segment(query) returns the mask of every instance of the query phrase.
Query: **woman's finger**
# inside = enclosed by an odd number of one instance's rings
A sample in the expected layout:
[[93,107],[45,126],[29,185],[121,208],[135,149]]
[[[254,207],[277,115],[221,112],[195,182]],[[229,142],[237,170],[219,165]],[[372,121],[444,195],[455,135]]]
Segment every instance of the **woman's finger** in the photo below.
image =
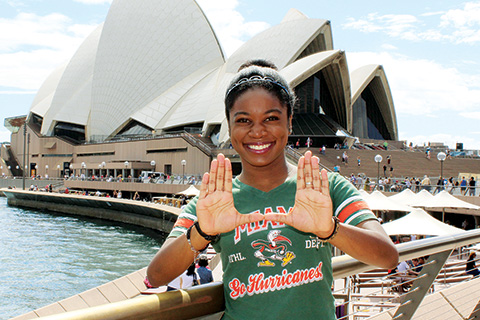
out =
[[304,168],[305,164],[304,161],[305,159],[303,155],[299,160],[298,162],[297,175],[297,190],[304,189],[305,187],[304,172]]
[[199,196],[199,199],[202,199],[206,197],[208,193],[209,177],[209,173],[207,172],[203,175],[202,179]]
[[218,166],[217,167],[216,186],[216,190],[219,191],[223,191],[224,189],[225,175],[225,159],[224,155],[220,153],[217,157]]
[[322,169],[321,172],[321,190],[322,194],[329,196],[329,188],[328,175],[326,170],[324,169]]
[[319,168],[319,158],[315,156],[311,158],[313,159],[312,160],[311,163],[313,179],[313,187],[315,191],[321,191],[321,176]]
[[311,163],[312,159],[312,155],[311,151],[307,151],[305,154],[305,161],[304,172],[305,184],[306,188],[313,188],[313,183],[312,168]]
[[225,175],[224,190],[228,192],[232,192],[232,167],[230,159],[226,158],[225,161]]
[[216,178],[218,163],[217,159],[214,159],[211,164],[210,172],[209,176],[208,193],[213,193],[216,189]]

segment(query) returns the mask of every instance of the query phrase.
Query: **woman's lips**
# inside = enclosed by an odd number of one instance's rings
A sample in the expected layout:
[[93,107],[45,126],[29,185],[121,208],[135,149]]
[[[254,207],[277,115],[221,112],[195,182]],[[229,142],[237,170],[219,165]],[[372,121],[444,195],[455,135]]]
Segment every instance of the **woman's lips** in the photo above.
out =
[[254,152],[255,153],[264,153],[271,149],[273,147],[274,143],[257,143],[253,144],[245,144],[246,148],[250,151]]

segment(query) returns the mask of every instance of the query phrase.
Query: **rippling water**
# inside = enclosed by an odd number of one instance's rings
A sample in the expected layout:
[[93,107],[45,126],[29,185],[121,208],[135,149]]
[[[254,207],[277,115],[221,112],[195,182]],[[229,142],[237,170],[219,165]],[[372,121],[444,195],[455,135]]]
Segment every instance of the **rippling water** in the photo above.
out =
[[97,220],[55,214],[7,206],[6,198],[0,197],[0,319],[8,319],[74,295],[120,277],[146,266],[163,242],[163,236],[159,233],[129,226]]

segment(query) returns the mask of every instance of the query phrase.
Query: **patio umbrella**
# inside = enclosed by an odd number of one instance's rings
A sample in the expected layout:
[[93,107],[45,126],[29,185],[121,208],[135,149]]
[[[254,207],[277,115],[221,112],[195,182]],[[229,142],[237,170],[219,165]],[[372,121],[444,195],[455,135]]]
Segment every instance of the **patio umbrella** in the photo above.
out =
[[426,190],[421,190],[420,192],[416,193],[414,199],[409,205],[413,206],[414,207],[423,207],[434,197],[431,193]]
[[480,209],[480,206],[475,205],[465,201],[459,199],[444,190],[439,193],[425,202],[422,206],[426,208],[455,208],[476,209],[476,210]]
[[394,221],[382,224],[382,226],[388,235],[432,235],[430,236],[456,234],[466,232],[463,230],[446,224],[432,217],[432,216],[422,209],[415,209],[405,216]]
[[180,195],[184,195],[190,197],[196,196],[199,195],[200,191],[192,185],[190,185],[187,189],[177,193],[175,194]]
[[413,208],[407,205],[397,202],[386,196],[382,193],[377,190],[369,194],[365,199],[371,210],[395,211],[404,211],[409,212],[413,210]]
[[391,196],[389,198],[399,203],[410,205],[413,203],[414,203],[416,194],[410,189],[407,188],[401,192]]

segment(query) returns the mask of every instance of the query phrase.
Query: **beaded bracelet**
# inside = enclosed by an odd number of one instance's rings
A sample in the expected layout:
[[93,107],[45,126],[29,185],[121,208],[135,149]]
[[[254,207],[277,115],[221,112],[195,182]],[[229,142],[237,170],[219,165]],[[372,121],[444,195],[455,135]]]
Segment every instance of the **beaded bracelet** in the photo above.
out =
[[206,250],[209,244],[207,244],[207,246],[201,250],[200,251],[196,250],[194,246],[192,244],[190,239],[191,233],[191,231],[194,226],[194,224],[187,229],[186,236],[187,241],[190,246],[191,249],[194,254],[194,262],[197,262],[198,258],[202,251]]
[[340,223],[339,219],[335,216],[332,217],[332,218],[334,221],[334,228],[331,234],[325,238],[318,237],[322,242],[326,242],[333,239],[336,235],[338,231]]

